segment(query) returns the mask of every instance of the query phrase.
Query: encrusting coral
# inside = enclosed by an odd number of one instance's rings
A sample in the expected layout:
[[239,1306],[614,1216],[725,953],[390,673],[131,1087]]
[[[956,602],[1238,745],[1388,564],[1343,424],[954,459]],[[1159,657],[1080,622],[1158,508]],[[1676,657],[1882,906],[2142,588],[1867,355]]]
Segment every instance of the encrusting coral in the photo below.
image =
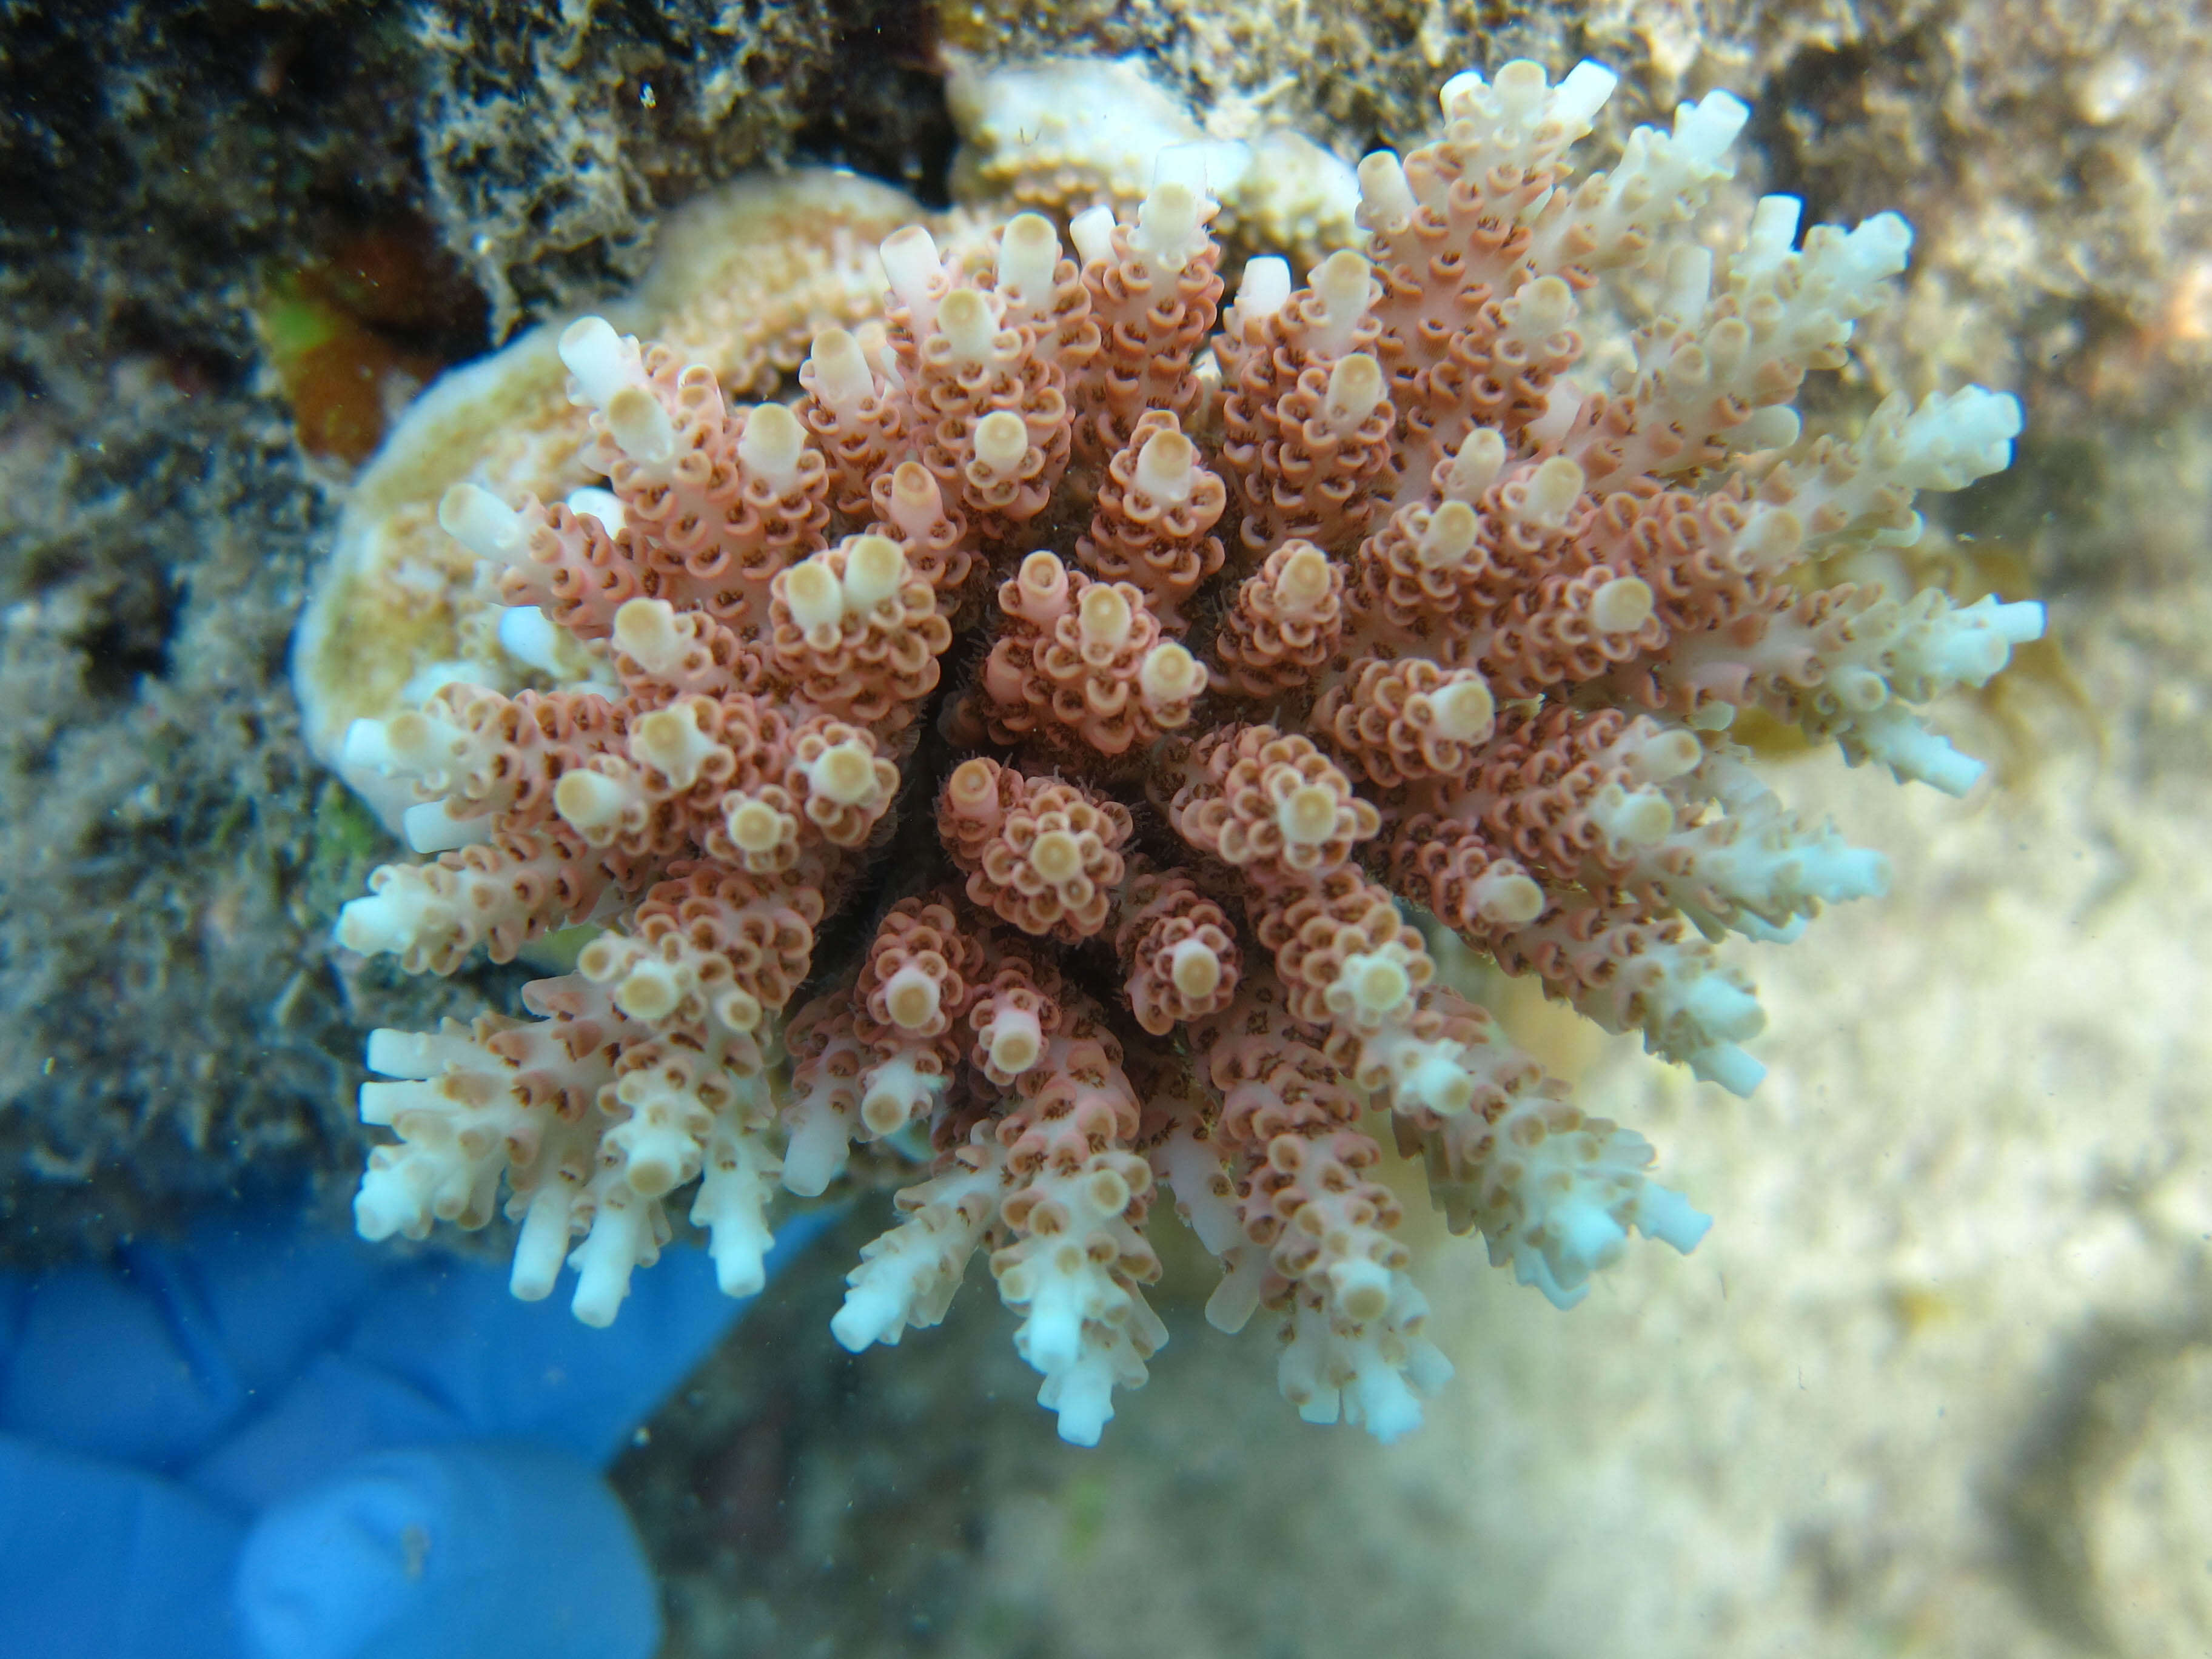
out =
[[[439,516],[517,609],[563,631],[589,672],[552,691],[448,685],[409,712],[354,725],[343,763],[411,787],[405,833],[431,863],[385,867],[340,921],[341,942],[433,973],[580,921],[604,925],[570,974],[526,988],[530,1018],[373,1036],[361,1115],[398,1136],[374,1153],[356,1206],[367,1237],[517,1219],[516,1294],[544,1297],[568,1259],[578,1317],[604,1324],[667,1239],[680,1188],[732,1296],[760,1288],[772,1193],[823,1194],[864,1142],[924,1161],[832,1324],[853,1350],[936,1322],[981,1249],[1065,1437],[1090,1444],[1166,1335],[1142,1289],[1159,1271],[1144,1226],[1163,1191],[1225,1270],[1208,1317],[1231,1330],[1264,1307],[1282,1323],[1281,1389],[1305,1417],[1401,1434],[1449,1369],[1428,1341],[1370,1113],[1423,1162],[1447,1218],[1563,1307],[1640,1231],[1688,1251],[1707,1220],[1652,1178],[1643,1138],[1579,1111],[1483,1011],[1442,983],[1407,908],[1417,906],[1595,1020],[1739,1094],[1756,1085],[1759,1006],[1714,939],[1789,939],[1823,903],[1880,892],[1884,861],[1784,811],[1729,731],[1749,710],[1955,793],[1978,775],[1913,708],[1955,684],[1981,685],[2043,626],[2040,607],[1907,591],[1893,551],[1917,539],[1916,490],[1957,489],[2008,464],[2018,405],[1977,389],[1879,409],[1859,438],[1802,441],[1790,403],[1808,370],[1835,368],[1909,246],[1894,216],[1798,234],[1796,203],[1769,197],[1728,250],[1702,213],[1747,111],[1717,93],[1634,135],[1613,170],[1577,177],[1569,159],[1614,78],[1518,63],[1446,82],[1438,140],[1358,167],[1363,249],[1329,254],[1297,289],[1283,259],[1252,258],[1227,308],[1202,171],[1167,164],[1133,213],[1021,214],[949,253],[917,226],[889,237],[882,325],[817,334],[793,404],[732,405],[710,368],[586,318],[559,338],[596,488],[568,504],[456,485]],[[854,960],[817,962],[816,942],[836,918],[862,925]]]

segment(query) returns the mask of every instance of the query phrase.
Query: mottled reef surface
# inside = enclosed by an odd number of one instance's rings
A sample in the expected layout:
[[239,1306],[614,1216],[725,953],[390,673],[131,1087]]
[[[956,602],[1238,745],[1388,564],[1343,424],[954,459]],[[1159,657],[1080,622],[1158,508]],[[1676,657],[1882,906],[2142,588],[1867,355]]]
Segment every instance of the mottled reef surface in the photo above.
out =
[[[303,750],[284,672],[288,636],[351,466],[372,450],[387,406],[440,368],[480,355],[529,314],[634,277],[659,210],[791,146],[895,177],[942,171],[949,129],[920,49],[863,8],[695,1],[569,17],[562,7],[203,0],[66,9],[3,0],[0,31],[0,1253],[20,1261],[100,1247],[214,1199],[314,1174],[342,1198],[362,1152],[352,1115],[362,1023],[407,1023],[508,1000],[496,969],[429,992],[351,975],[329,949],[330,918],[391,846]],[[878,67],[842,82],[890,113],[858,131],[825,75],[862,37]]]
[[[1421,1437],[1393,1449],[1301,1425],[1273,1396],[1265,1350],[1215,1337],[1197,1314],[1207,1286],[1169,1263],[1174,1357],[1087,1455],[1059,1447],[988,1295],[889,1354],[846,1358],[825,1331],[845,1249],[829,1248],[779,1285],[617,1473],[667,1575],[675,1653],[1273,1653],[1608,1650],[1984,1655],[2166,1654],[2210,1626],[2208,1086],[2197,940],[2212,922],[2203,827],[2212,812],[2212,498],[2204,360],[2212,345],[2211,17],[2145,0],[1725,7],[1176,1],[913,8],[702,1],[623,9],[200,1],[86,13],[0,0],[0,1249],[16,1261],[91,1249],[248,1188],[313,1179],[336,1214],[361,1157],[351,1112],[362,1028],[510,1000],[501,969],[423,989],[336,957],[328,920],[389,845],[302,750],[283,672],[290,622],[349,475],[396,388],[640,270],[659,210],[763,157],[839,159],[932,191],[950,150],[935,53],[1141,49],[1186,92],[1306,126],[1347,152],[1419,131],[1436,65],[1600,54],[1628,73],[1624,121],[1721,84],[1753,101],[1765,186],[1805,193],[1812,219],[1903,208],[1920,233],[1906,302],[1874,330],[1843,397],[1974,378],[2022,393],[2030,421],[2014,470],[1960,505],[1969,553],[2050,600],[2057,644],[2003,701],[1958,708],[1969,746],[2004,758],[1998,787],[1964,805],[1800,761],[1783,792],[1895,854],[1898,890],[1752,963],[1774,1015],[1760,1095],[1734,1103],[1604,1043],[1549,1054],[1616,1115],[1646,1125],[1717,1229],[1689,1263],[1638,1258],[1604,1295],[1564,1317],[1495,1274],[1460,1274],[1434,1320],[1462,1377]],[[1508,1018],[1532,1044],[1565,1039],[1517,1002]]]

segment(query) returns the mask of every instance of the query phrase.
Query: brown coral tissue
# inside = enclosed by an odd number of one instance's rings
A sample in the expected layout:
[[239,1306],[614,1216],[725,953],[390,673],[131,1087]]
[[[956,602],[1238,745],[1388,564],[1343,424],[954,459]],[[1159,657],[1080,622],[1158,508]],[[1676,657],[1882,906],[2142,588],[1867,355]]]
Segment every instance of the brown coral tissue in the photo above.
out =
[[386,867],[341,918],[341,942],[436,974],[574,923],[599,926],[573,973],[526,988],[528,1015],[372,1036],[362,1118],[394,1133],[374,1155],[356,1206],[366,1237],[516,1221],[515,1294],[543,1297],[571,1265],[577,1316],[604,1324],[672,1235],[679,1188],[732,1296],[759,1289],[775,1194],[904,1171],[891,1225],[866,1249],[832,1328],[854,1350],[937,1322],[980,1249],[1066,1439],[1091,1444],[1166,1335],[1144,1291],[1159,1270],[1146,1225],[1164,1194],[1224,1268],[1208,1317],[1231,1330],[1263,1309],[1281,1330],[1280,1390],[1305,1418],[1402,1434],[1449,1370],[1429,1340],[1377,1136],[1419,1158],[1448,1221],[1563,1307],[1640,1231],[1687,1251],[1708,1222],[1650,1174],[1654,1150],[1633,1131],[1583,1114],[1431,961],[1421,913],[1598,1023],[1737,1093],[1756,1086],[1759,1005],[1720,943],[1793,939],[1826,903],[1881,892],[1885,860],[1784,810],[1730,730],[1748,711],[1954,793],[1979,775],[1916,711],[1953,686],[1983,684],[2043,625],[2040,607],[1913,591],[1894,552],[1918,538],[1916,491],[1956,489],[2008,463],[2018,405],[1977,388],[1877,409],[1855,440],[1802,438],[1790,404],[1808,372],[1836,368],[1910,246],[1896,216],[1800,233],[1795,201],[1766,198],[1732,242],[1707,206],[1747,111],[1718,92],[1633,135],[1609,172],[1572,160],[1614,80],[1587,63],[1558,82],[1518,62],[1447,82],[1435,142],[1358,167],[1364,245],[1293,273],[1260,256],[1226,295],[1206,189],[1169,167],[1139,206],[890,236],[881,323],[821,331],[788,402],[738,403],[708,367],[587,317],[559,341],[597,486],[565,503],[454,487],[440,520],[518,614],[564,632],[585,671],[548,691],[453,686],[348,734],[345,766],[412,788],[405,833],[428,862]]

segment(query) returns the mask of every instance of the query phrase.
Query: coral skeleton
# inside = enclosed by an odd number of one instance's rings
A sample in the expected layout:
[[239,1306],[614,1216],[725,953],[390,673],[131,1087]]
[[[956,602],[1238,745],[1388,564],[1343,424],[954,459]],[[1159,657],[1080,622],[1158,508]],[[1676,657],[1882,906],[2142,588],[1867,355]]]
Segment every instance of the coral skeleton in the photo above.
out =
[[428,862],[382,867],[339,921],[341,943],[434,974],[589,922],[574,971],[526,987],[528,1015],[372,1036],[361,1116],[386,1128],[356,1200],[366,1237],[515,1221],[514,1294],[541,1298],[570,1265],[576,1317],[603,1325],[687,1214],[733,1297],[759,1290],[776,1192],[817,1196],[861,1170],[904,1169],[895,1223],[865,1249],[832,1330],[854,1351],[937,1322],[980,1253],[1066,1440],[1091,1444],[1164,1340],[1146,1224],[1164,1196],[1223,1267],[1206,1316],[1232,1331],[1263,1311],[1281,1333],[1280,1390],[1306,1419],[1402,1435],[1450,1370],[1424,1330],[1382,1140],[1419,1162],[1448,1223],[1563,1308],[1640,1232],[1688,1252],[1708,1219],[1656,1180],[1640,1135],[1581,1110],[1431,958],[1429,919],[1596,1023],[1739,1095],[1759,1084],[1759,1004],[1718,941],[1791,939],[1825,904],[1881,892],[1885,860],[1786,811],[1731,731],[1751,714],[1954,794],[1980,774],[1918,712],[1952,687],[1982,685],[2043,625],[2036,604],[1959,603],[1902,578],[1918,490],[1954,490],[2008,464],[2018,405],[1980,389],[1880,406],[1858,437],[1802,438],[1791,404],[1808,371],[1836,369],[1909,247],[1897,216],[1798,234],[1798,204],[1767,197],[1732,246],[1710,208],[1747,110],[1717,92],[1634,134],[1612,171],[1577,173],[1572,154],[1615,82],[1588,62],[1555,84],[1528,62],[1448,81],[1434,142],[1358,167],[1360,242],[1308,268],[1255,256],[1228,297],[1205,167],[1165,164],[1135,206],[1010,216],[954,247],[912,225],[884,240],[880,321],[817,331],[790,403],[741,404],[697,355],[585,318],[558,337],[591,487],[564,501],[455,485],[438,520],[496,585],[514,634],[573,672],[514,695],[458,682],[345,736],[344,769],[409,793],[404,833]]

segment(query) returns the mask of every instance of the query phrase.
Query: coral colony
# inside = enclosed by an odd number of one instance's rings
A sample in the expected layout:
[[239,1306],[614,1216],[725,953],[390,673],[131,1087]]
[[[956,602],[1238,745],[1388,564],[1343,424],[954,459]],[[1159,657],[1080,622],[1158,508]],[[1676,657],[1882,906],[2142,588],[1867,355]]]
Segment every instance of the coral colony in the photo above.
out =
[[434,862],[382,867],[340,921],[342,942],[433,974],[584,921],[603,924],[569,974],[525,988],[531,1015],[372,1036],[362,1118],[398,1135],[374,1153],[356,1208],[368,1238],[515,1219],[514,1294],[542,1298],[570,1264],[577,1317],[604,1325],[667,1239],[682,1188],[730,1295],[760,1288],[772,1190],[823,1194],[862,1142],[913,1160],[894,1224],[865,1250],[833,1330],[854,1351],[937,1322],[981,1249],[1066,1439],[1090,1444],[1166,1336],[1142,1289],[1159,1271],[1145,1224],[1164,1192],[1224,1269],[1207,1316],[1232,1331],[1263,1308],[1281,1327],[1280,1389],[1305,1418],[1401,1435],[1446,1376],[1378,1170],[1381,1115],[1450,1221],[1562,1307],[1639,1231],[1688,1251],[1708,1221],[1651,1176],[1642,1137],[1586,1115],[1437,973],[1410,915],[1425,910],[1498,964],[1735,1093],[1754,1087],[1759,1006],[1711,939],[1789,939],[1824,902],[1880,892],[1885,861],[1785,812],[1729,731],[1750,710],[1953,793],[1979,774],[1911,710],[1954,685],[1981,685],[2043,624],[2039,607],[1911,591],[1894,552],[1918,537],[1915,491],[1955,489],[2008,464],[2017,404],[1980,390],[1881,406],[1856,441],[1802,441],[1790,404],[1807,370],[1832,368],[1907,254],[1899,217],[1798,234],[1798,203],[1769,196],[1725,252],[1703,213],[1747,111],[1717,93],[1632,136],[1615,169],[1576,179],[1567,156],[1615,82],[1588,63],[1555,86],[1524,62],[1444,85],[1443,137],[1358,168],[1364,249],[1330,254],[1297,287],[1284,259],[1254,258],[1226,309],[1210,196],[1168,157],[1134,214],[1017,215],[951,254],[918,227],[888,238],[882,322],[815,336],[795,402],[730,407],[711,371],[586,317],[559,342],[603,486],[556,504],[453,488],[440,520],[490,568],[524,630],[565,630],[597,666],[577,688],[504,695],[461,684],[347,735],[346,765],[412,784],[406,835]]

